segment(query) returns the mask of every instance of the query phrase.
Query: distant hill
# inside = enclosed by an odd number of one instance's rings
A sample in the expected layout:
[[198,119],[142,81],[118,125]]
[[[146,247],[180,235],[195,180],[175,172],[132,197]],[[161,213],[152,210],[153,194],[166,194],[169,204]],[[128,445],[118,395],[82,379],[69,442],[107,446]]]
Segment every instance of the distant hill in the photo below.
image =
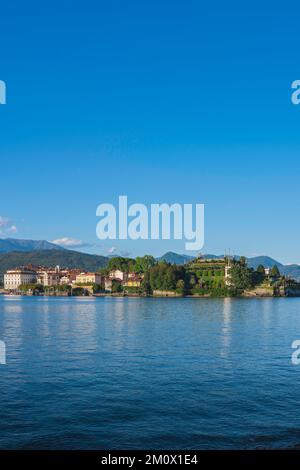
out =
[[55,250],[66,251],[65,249],[53,243],[43,240],[29,240],[19,239],[7,238],[5,239],[0,239],[0,253],[6,253],[14,251],[22,252],[26,252],[38,250]]
[[[247,258],[247,263],[249,267],[256,269],[259,265],[263,265],[266,268],[272,268],[275,264],[279,269],[281,274],[295,279],[300,282],[300,265],[292,264],[294,265],[284,265],[276,260],[268,256],[256,256],[258,257]],[[185,264],[190,261],[194,259],[194,257],[186,255],[174,253],[175,252],[168,252],[156,260],[164,260],[169,263],[174,264]],[[223,258],[223,255],[218,255],[208,254],[202,256],[206,259],[210,259]],[[235,258],[239,259],[241,257],[236,255]]]
[[159,261],[165,261],[168,263],[172,264],[176,264],[181,265],[186,263],[194,259],[196,257],[191,256],[178,254],[173,252],[167,252],[162,256],[156,259]]
[[256,256],[258,257],[247,258],[247,263],[249,267],[253,267],[255,270],[259,265],[263,265],[266,268],[271,268],[275,265],[279,268],[281,268],[283,265],[279,262],[272,258],[267,256]]
[[257,269],[258,265],[262,265],[266,268],[272,268],[275,264],[279,269],[280,273],[283,275],[288,276],[300,282],[300,265],[295,264],[289,265],[284,265],[276,260],[270,257],[266,256],[257,256],[259,257],[248,258],[247,261],[248,266]]
[[298,265],[285,265],[287,266],[283,266],[279,267],[280,273],[283,275],[288,276],[299,281],[300,281],[300,266]]
[[47,267],[52,267],[59,265],[63,268],[82,268],[83,270],[94,271],[106,266],[109,259],[103,256],[82,253],[70,250],[49,249],[47,250],[36,250],[28,252],[12,252],[0,254],[0,274],[2,274],[8,269],[12,269],[18,266],[23,266],[29,264],[46,266]]
[[[275,265],[279,267],[279,268],[283,266],[281,263],[270,257],[266,256],[256,256],[258,257],[247,258],[247,262],[249,266],[255,269],[261,264],[266,268],[271,267]],[[178,254],[174,252],[167,252],[162,256],[156,259],[160,260],[164,260],[169,263],[174,264],[184,264],[194,259],[196,257],[183,254]],[[209,259],[217,259],[224,258],[224,255],[204,254],[202,258]],[[239,260],[240,256],[237,255],[234,257]]]

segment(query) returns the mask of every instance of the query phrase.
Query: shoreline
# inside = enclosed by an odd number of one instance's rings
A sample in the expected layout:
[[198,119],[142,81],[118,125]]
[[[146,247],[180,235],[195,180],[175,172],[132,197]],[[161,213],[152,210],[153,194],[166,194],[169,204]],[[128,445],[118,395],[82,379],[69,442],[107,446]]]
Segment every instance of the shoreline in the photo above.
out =
[[112,293],[95,294],[84,296],[57,295],[31,295],[4,293],[0,293],[0,297],[10,297],[39,298],[43,297],[52,298],[128,298],[151,299],[212,299],[210,300],[217,299],[267,299],[300,298],[300,295],[260,295],[242,295],[244,294],[233,296],[221,296],[201,295],[197,294],[193,295],[150,295],[128,294],[125,295],[121,294],[110,294]]

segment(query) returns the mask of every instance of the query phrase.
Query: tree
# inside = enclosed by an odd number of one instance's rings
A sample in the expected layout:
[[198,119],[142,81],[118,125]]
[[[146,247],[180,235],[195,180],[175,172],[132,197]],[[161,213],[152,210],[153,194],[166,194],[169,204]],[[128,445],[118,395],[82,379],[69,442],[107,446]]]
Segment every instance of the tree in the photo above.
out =
[[170,269],[166,269],[164,277],[162,287],[164,288],[162,289],[168,291],[170,290],[174,290],[176,286],[176,279],[175,274],[173,270],[169,268]]
[[80,287],[76,287],[72,289],[72,295],[75,296],[82,296],[86,295],[86,292],[84,288]]
[[103,289],[101,285],[94,283],[93,286],[93,293],[96,294],[103,291]]
[[176,291],[181,294],[184,295],[185,291],[185,284],[184,280],[181,279],[177,281],[176,286]]
[[123,272],[128,272],[133,270],[132,268],[135,264],[135,260],[130,258],[118,257],[114,257],[109,260],[107,268],[109,272],[110,271],[119,270]]
[[102,276],[108,276],[109,274],[109,269],[107,268],[99,268],[98,271]]
[[248,268],[246,266],[239,264],[241,263],[236,263],[234,264],[233,264],[230,270],[231,283],[234,288],[239,291],[243,291],[252,287],[252,275],[253,271],[252,271]]
[[265,275],[265,267],[261,264],[257,267],[256,271],[257,273]]
[[241,256],[239,262],[241,266],[245,267],[247,265],[247,261],[245,257],[246,256]]
[[146,295],[150,295],[152,292],[150,280],[150,275],[149,271],[146,271],[141,285],[143,291]]
[[166,263],[158,263],[149,269],[149,279],[151,290],[175,291],[176,287],[177,281],[181,279],[185,282],[186,278],[186,269],[182,266],[171,265]]
[[271,270],[270,272],[270,276],[276,278],[280,276],[280,272],[278,266],[276,265],[274,265]]
[[123,291],[123,287],[120,282],[116,281],[118,280],[113,279],[112,282],[112,293],[121,293]]
[[265,279],[265,269],[263,265],[259,265],[256,270],[257,271],[253,271],[252,276],[252,284],[254,285],[258,285],[262,283]]
[[61,284],[57,286],[56,285],[56,289],[58,292],[69,293],[71,290],[71,286],[66,284]]
[[191,275],[189,281],[189,285],[190,283],[191,288],[194,288],[197,282],[197,280],[195,276],[196,275]]
[[19,286],[19,290],[22,292],[26,292],[30,291],[35,294],[36,293],[40,293],[44,292],[44,286],[40,284],[32,283],[30,284],[23,284]]
[[137,257],[135,261],[134,270],[135,272],[144,273],[147,271],[156,264],[156,261],[154,257],[150,255],[146,255],[143,257]]

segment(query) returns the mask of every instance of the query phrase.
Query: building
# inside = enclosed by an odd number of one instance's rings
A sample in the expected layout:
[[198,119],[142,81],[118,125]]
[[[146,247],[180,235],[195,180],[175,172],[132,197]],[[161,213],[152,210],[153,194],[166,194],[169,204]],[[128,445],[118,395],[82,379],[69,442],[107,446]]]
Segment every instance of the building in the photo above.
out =
[[70,269],[67,271],[67,275],[71,284],[74,280],[74,282],[76,281],[76,277],[81,274],[83,273],[83,271],[79,269]]
[[13,270],[8,270],[4,275],[4,288],[7,290],[18,290],[19,286],[26,284],[31,284],[36,283],[37,279],[37,277],[36,272],[31,270],[19,268],[17,268]]
[[59,274],[56,269],[55,271],[38,271],[37,276],[37,283],[42,285],[46,287],[56,286],[60,284],[60,274]]
[[231,265],[229,264],[228,263],[225,267],[225,283],[227,287],[230,287],[231,285],[231,273],[230,275]]
[[104,288],[106,292],[112,292],[113,287],[113,283],[120,286],[122,285],[122,280],[117,278],[105,277],[104,280]]
[[71,284],[71,283],[70,279],[68,275],[64,275],[60,277],[60,284],[63,285],[67,285]]
[[132,279],[136,279],[134,278],[139,277],[143,279],[144,278],[144,274],[143,273],[131,272],[129,273],[128,274],[128,280]]
[[111,292],[112,290],[112,283],[113,279],[109,277],[105,277],[104,282],[104,288],[106,292]]
[[143,276],[135,273],[130,273],[128,276],[128,280],[123,283],[124,287],[133,287],[137,288],[141,287],[142,282],[143,280]]
[[88,272],[86,273],[80,273],[80,274],[76,276],[76,280],[75,283],[78,284],[85,285],[92,284],[96,284],[101,285],[102,283],[102,275],[99,273],[92,272]]
[[122,281],[126,281],[128,277],[128,274],[120,270],[116,269],[117,270],[114,270],[109,273],[109,277],[112,279],[120,279]]

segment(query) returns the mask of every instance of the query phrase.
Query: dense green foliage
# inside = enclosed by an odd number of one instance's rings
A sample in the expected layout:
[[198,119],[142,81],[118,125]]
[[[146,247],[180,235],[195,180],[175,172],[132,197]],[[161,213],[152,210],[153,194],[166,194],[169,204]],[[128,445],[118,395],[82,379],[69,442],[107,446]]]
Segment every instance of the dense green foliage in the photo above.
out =
[[129,272],[133,271],[133,267],[135,264],[135,260],[130,258],[118,257],[114,257],[108,260],[107,269],[109,271],[120,270],[124,272]]
[[144,273],[147,271],[156,264],[156,261],[154,257],[150,255],[146,255],[142,257],[137,257],[135,261],[135,265],[133,271],[136,272],[140,273]]
[[112,283],[112,293],[119,293],[123,292],[123,287],[121,283],[115,280],[113,280]]
[[274,265],[271,270],[270,272],[270,276],[276,278],[280,276],[280,272],[277,266],[275,265]]
[[187,273],[188,287],[192,294],[217,296],[222,295],[227,295],[227,288],[225,284],[225,267],[226,261],[218,259],[198,259],[193,262],[185,266]]
[[247,268],[246,263],[242,262],[243,263],[235,261],[232,265],[230,270],[231,284],[236,290],[238,293],[251,288],[254,284],[253,279],[253,274],[254,270],[250,268]]
[[75,296],[82,296],[87,295],[87,293],[85,289],[81,287],[77,287],[72,289],[72,295]]
[[185,280],[186,274],[185,270],[183,266],[171,265],[161,262],[149,269],[149,283],[152,291],[155,290],[172,291],[176,291],[178,281],[182,281],[185,289]]
[[154,257],[149,255],[146,255],[142,257],[137,257],[136,259],[120,257],[114,257],[110,259],[107,266],[106,271],[120,270],[124,272],[132,272],[143,273],[150,269],[150,268],[156,264],[156,261]]
[[103,287],[101,285],[97,284],[94,283],[93,286],[93,293],[95,294],[100,293],[104,291]]
[[43,285],[37,284],[24,284],[20,286],[19,287],[19,291],[22,292],[30,292],[30,291],[34,293],[39,293],[44,292],[44,288]]
[[23,293],[31,293],[35,295],[41,294],[45,293],[46,295],[51,294],[55,294],[59,295],[64,294],[70,294],[72,288],[68,285],[62,284],[64,285],[48,286],[44,286],[40,284],[24,284],[19,287],[19,291]]
[[55,292],[59,294],[62,293],[70,293],[71,289],[72,288],[68,285],[64,284],[60,285],[52,286],[45,286],[44,289],[45,293],[52,292],[52,293]]

